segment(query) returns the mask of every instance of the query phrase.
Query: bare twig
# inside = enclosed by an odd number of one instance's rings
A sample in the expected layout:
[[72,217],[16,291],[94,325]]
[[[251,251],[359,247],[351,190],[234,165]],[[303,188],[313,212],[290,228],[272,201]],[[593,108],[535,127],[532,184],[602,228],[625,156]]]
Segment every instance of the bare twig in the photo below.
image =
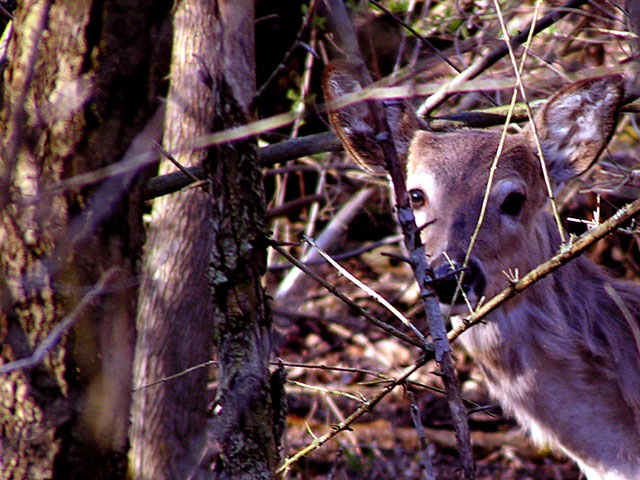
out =
[[[342,235],[347,225],[349,225],[354,217],[372,194],[374,190],[371,188],[361,190],[348,201],[333,218],[331,222],[327,225],[319,237],[317,242],[320,247],[324,249],[328,249],[335,244],[340,235]],[[301,271],[297,269],[292,269],[283,279],[280,283],[274,295],[275,300],[280,300],[298,294],[306,289],[306,282],[301,276]],[[302,262],[313,262],[321,258],[320,254],[314,249],[310,249],[303,257]]]
[[[560,238],[563,244],[565,240],[565,236],[555,198],[543,152],[530,104],[527,99],[527,96],[522,79],[521,74],[532,35],[527,38],[525,51],[519,68],[518,68],[513,49],[509,40],[509,35],[507,29],[498,0],[494,0],[496,10],[503,34],[505,43],[508,49],[509,56],[517,79],[517,86],[522,96],[526,108],[530,126],[537,151],[545,184],[552,208],[552,212],[557,225]],[[536,18],[542,1],[538,0],[534,12],[533,23]]]
[[259,88],[253,98],[252,102],[255,106],[256,101],[261,97],[274,80],[286,67],[298,47],[300,46],[302,37],[308,30],[314,17],[315,11],[315,0],[311,0],[304,19],[300,28],[291,46],[284,56],[282,60],[263,84]]
[[293,385],[306,389],[318,392],[325,394],[341,396],[355,401],[361,403],[364,401],[363,397],[344,391],[340,390],[334,389],[318,386],[306,384],[302,382],[294,380],[288,379],[287,378],[286,382]]
[[[530,43],[533,37],[533,30],[529,28],[529,36],[525,43],[525,48],[521,60],[520,65],[518,66],[509,42],[508,34],[504,25],[499,4],[495,1],[495,5],[503,30],[504,40],[509,50],[510,57],[517,81],[517,84],[513,91],[511,100],[505,121],[503,126],[499,143],[497,150],[489,170],[489,174],[483,198],[479,216],[473,233],[470,238],[463,263],[461,272],[458,278],[456,289],[450,305],[454,305],[460,293],[464,293],[462,287],[465,274],[465,270],[470,260],[472,251],[479,234],[486,212],[495,174],[504,145],[517,98],[519,85],[523,93],[524,89],[521,78],[521,72],[523,71],[529,49]],[[535,24],[541,3],[541,0],[537,0],[531,24]],[[545,179],[547,179],[546,164],[541,161]],[[531,123],[533,124],[532,116],[530,108],[527,102],[527,109]],[[464,298],[468,306],[469,303],[464,294]],[[470,305],[468,310],[472,311]]]
[[[423,44],[432,50],[439,57],[444,61],[457,73],[461,73],[461,69],[456,66],[453,62],[436,47],[432,43],[413,28],[406,22],[396,16],[387,8],[375,0],[369,0],[369,2],[387,14],[401,25]],[[495,105],[495,101],[490,96],[484,92],[480,93],[491,103]]]
[[[333,397],[325,394],[322,397],[328,407],[328,408],[339,422],[345,422],[345,416]],[[346,429],[344,433],[353,450],[359,455],[362,455],[362,451],[355,435],[350,429]],[[359,398],[359,402],[362,406],[367,403],[366,398],[357,391],[358,395],[354,395],[355,398]]]
[[21,370],[33,368],[43,362],[47,354],[51,352],[57,345],[62,337],[86,311],[91,306],[92,302],[106,291],[107,287],[114,279],[120,269],[113,267],[102,274],[97,284],[86,293],[71,313],[55,326],[45,339],[41,342],[30,356],[0,366],[0,374],[6,374],[17,370]]
[[388,375],[375,371],[358,367],[329,366],[322,364],[313,364],[294,362],[279,361],[270,363],[274,365],[281,365],[285,367],[296,367],[308,369],[317,369],[327,371],[345,372],[369,375],[377,378],[382,381],[389,382],[393,381],[394,379]]
[[[400,242],[404,238],[400,235],[393,235],[356,249],[342,253],[339,253],[332,256],[333,260],[342,260],[352,258],[383,246]],[[276,264],[268,266],[268,271],[276,271],[290,268],[290,265],[282,264]],[[382,252],[381,255],[390,257],[402,261],[407,261],[407,259],[398,255],[391,254],[387,252]],[[316,260],[318,261],[304,262],[302,263],[306,266],[312,266],[326,263],[325,260]]]
[[282,204],[277,207],[271,208],[265,213],[265,220],[268,221],[275,218],[285,216],[292,212],[296,211],[310,204],[318,204],[318,202],[326,201],[326,195],[322,194],[316,194],[312,195],[304,196]]
[[[502,58],[508,54],[509,49],[506,44],[502,44],[466,69],[424,102],[417,111],[420,116],[426,116],[446,99],[450,93],[449,89],[460,83],[472,79],[493,65]],[[586,3],[586,0],[570,0],[543,17],[533,28],[534,35],[542,31],[565,16],[573,10]],[[510,43],[511,48],[515,49],[527,40],[531,27],[530,27],[511,38]]]
[[372,4],[388,15],[401,25],[423,44],[433,51],[433,52],[450,66],[454,70],[458,73],[462,72],[453,62],[436,47],[432,43],[413,28],[406,22],[399,18],[390,10],[376,0],[367,0]]
[[463,292],[462,286],[465,275],[465,269],[470,261],[472,250],[479,234],[480,229],[483,223],[490,196],[493,181],[500,157],[502,153],[507,135],[507,130],[509,126],[513,109],[515,105],[517,97],[517,90],[514,88],[506,119],[502,129],[501,135],[498,146],[491,165],[489,169],[489,175],[479,214],[474,231],[469,240],[469,244],[466,251],[465,256],[460,274],[458,278],[456,289],[450,305],[454,305],[460,293]]
[[157,380],[153,382],[140,386],[133,388],[132,392],[134,393],[147,388],[163,383],[176,379],[199,369],[207,367],[213,365],[217,365],[218,362],[215,360],[211,360],[198,364],[183,370],[175,374],[164,377]]
[[[379,102],[368,102],[373,123],[385,161],[387,170],[393,183],[398,220],[405,238],[405,244],[411,260],[411,265],[419,287],[427,320],[435,349],[435,357],[442,370],[449,406],[452,416],[459,447],[464,479],[473,479],[475,476],[467,418],[451,354],[451,349],[448,339],[437,296],[431,284],[433,274],[428,267],[425,253],[410,203],[402,169],[400,165],[390,129],[385,116],[383,105]],[[331,30],[339,37],[341,45],[345,48],[349,61],[360,70],[361,78],[370,84],[371,80],[362,59],[353,28],[348,18],[343,2],[339,0],[325,0],[329,11],[328,19]]]
[[636,215],[640,212],[640,198],[621,208],[609,219],[597,227],[585,233],[574,242],[545,262],[529,272],[517,282],[512,284],[483,305],[463,320],[462,324],[449,332],[448,337],[451,342],[467,329],[476,324],[510,298],[520,293],[534,283],[548,275],[582,253],[597,241],[605,237],[623,223]]
[[405,342],[415,346],[425,351],[432,351],[432,347],[417,339],[408,336],[382,321],[373,316],[361,307],[352,301],[335,287],[330,284],[299,261],[280,246],[272,243],[271,246],[279,252],[284,257],[294,265],[301,270],[343,302],[348,306],[358,315],[362,316],[390,334]]
[[426,342],[426,338],[422,334],[406,317],[383,297],[358,279],[340,265],[329,255],[318,246],[313,239],[306,237],[303,239],[306,241],[317,250],[319,254],[341,274],[386,308],[389,312],[397,318],[406,326],[412,330],[413,332],[421,341]]
[[399,385],[405,383],[410,376],[427,362],[427,359],[423,357],[414,365],[403,371],[405,372],[384,388],[368,402],[363,402],[359,408],[343,421],[332,427],[331,431],[319,437],[314,438],[312,442],[292,456],[287,458],[280,467],[276,470],[275,475],[285,477],[293,464],[303,457],[309,454],[326,443],[342,431],[346,430],[357,420],[365,414],[373,410],[376,405]]
[[157,149],[175,166],[186,176],[193,182],[197,182],[201,180],[192,173],[190,172],[188,168],[184,166],[168,151],[157,142],[153,142],[156,149]]
[[411,418],[417,433],[420,445],[420,467],[424,472],[427,480],[435,480],[435,473],[428,448],[428,444],[426,440],[425,433],[421,418],[419,407],[415,399],[414,393],[410,391],[407,391],[407,396],[410,402],[410,412]]

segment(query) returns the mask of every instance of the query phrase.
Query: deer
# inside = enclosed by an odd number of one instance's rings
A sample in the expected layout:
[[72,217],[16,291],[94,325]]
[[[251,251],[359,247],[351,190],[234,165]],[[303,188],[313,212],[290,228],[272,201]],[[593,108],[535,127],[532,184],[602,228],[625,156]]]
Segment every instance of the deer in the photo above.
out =
[[[624,89],[624,77],[619,74],[581,80],[559,90],[534,115],[535,130],[529,126],[505,137],[491,186],[486,192],[490,169],[501,140],[501,131],[472,129],[431,132],[404,101],[386,101],[385,109],[398,156],[404,170],[408,194],[425,250],[442,312],[451,314],[454,325],[484,298],[490,298],[508,286],[507,272],[527,272],[557,253],[562,243],[560,231],[549,210],[548,183],[555,190],[592,167],[614,133]],[[458,340],[480,367],[491,395],[498,400],[506,414],[514,417],[538,445],[557,448],[575,461],[589,480],[640,479],[640,340],[633,335],[640,323],[640,286],[611,277],[604,269],[582,255],[499,306],[483,322],[466,330]],[[329,116],[331,125],[354,160],[368,170],[379,173],[384,162],[366,101],[331,110]],[[327,101],[363,89],[356,69],[339,61],[326,66],[322,84]],[[485,215],[466,265],[464,259],[487,193]],[[462,271],[462,285],[457,286]]]

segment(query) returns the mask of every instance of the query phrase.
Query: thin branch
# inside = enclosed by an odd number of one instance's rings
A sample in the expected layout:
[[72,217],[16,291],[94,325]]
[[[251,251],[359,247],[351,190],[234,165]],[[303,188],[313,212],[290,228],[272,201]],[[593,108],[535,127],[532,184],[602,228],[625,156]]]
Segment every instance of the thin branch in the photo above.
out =
[[201,180],[190,172],[188,168],[184,166],[169,152],[157,142],[153,142],[156,149],[157,149],[175,166],[187,177],[193,182],[197,182]]
[[276,470],[275,475],[284,478],[288,473],[292,465],[305,456],[322,446],[341,432],[346,430],[357,420],[365,414],[373,410],[376,405],[399,385],[404,384],[411,375],[428,362],[427,358],[423,357],[416,362],[413,366],[406,369],[404,373],[384,388],[368,402],[364,403],[348,417],[343,421],[332,427],[331,431],[319,437],[317,437],[308,445],[292,456],[287,458],[280,467]]
[[[345,416],[333,397],[326,394],[323,394],[321,398],[326,404],[329,410],[337,420],[339,422],[345,422]],[[344,430],[344,434],[352,449],[358,456],[362,456],[363,453],[355,434],[351,429]],[[357,394],[360,395],[360,405],[366,405],[367,401],[365,397],[358,391]]]
[[276,218],[285,216],[302,208],[310,204],[317,204],[326,200],[326,194],[315,194],[301,197],[282,204],[268,210],[265,215],[265,220],[268,221]]
[[469,240],[469,244],[466,251],[460,275],[458,277],[457,285],[450,305],[454,305],[460,293],[463,292],[462,286],[465,275],[465,270],[470,260],[472,251],[476,241],[485,216],[489,200],[495,174],[501,154],[503,150],[507,135],[507,132],[517,97],[517,91],[514,87],[511,100],[499,142],[498,147],[491,165],[489,169],[489,173],[478,219],[474,231]]
[[278,251],[278,253],[284,257],[290,262],[318,283],[343,302],[353,311],[358,315],[362,316],[383,330],[405,342],[415,346],[426,352],[432,351],[432,346],[414,338],[408,336],[389,325],[379,320],[349,298],[332,285],[315,273],[277,244],[271,242],[271,247]]
[[[498,147],[490,168],[486,187],[482,202],[480,213],[475,228],[468,245],[462,267],[462,271],[458,278],[457,285],[451,303],[453,307],[461,291],[464,294],[462,287],[465,274],[465,270],[470,260],[472,251],[476,241],[485,216],[496,170],[498,165],[499,159],[503,149],[511,119],[516,103],[519,85],[525,101],[531,124],[533,123],[530,107],[524,95],[524,88],[521,75],[524,68],[531,41],[533,37],[533,30],[529,29],[530,34],[526,41],[523,55],[519,67],[509,43],[508,33],[504,24],[498,0],[494,0],[495,5],[502,28],[505,43],[509,49],[510,57],[517,81],[517,84],[512,93],[512,97],[502,131]],[[541,4],[541,0],[537,0],[536,5],[531,23],[535,25]],[[546,164],[541,160],[545,180],[549,178],[546,170]],[[465,301],[469,304],[465,294]],[[564,242],[564,235],[561,237]],[[557,209],[554,209],[557,215]]]
[[[413,28],[406,22],[399,18],[390,10],[375,0],[367,0],[372,4],[384,12],[401,25],[423,44],[432,50],[439,57],[444,61],[457,73],[461,73],[461,69],[456,66],[453,62],[436,47],[432,43]],[[496,103],[485,91],[480,93],[492,104],[496,105]]]
[[311,0],[307,10],[306,15],[300,28],[291,46],[284,56],[282,60],[267,79],[260,87],[257,91],[252,101],[252,105],[255,105],[256,101],[261,97],[274,80],[286,67],[298,47],[301,46],[302,37],[309,28],[314,17],[315,11],[315,0]]
[[285,367],[294,368],[317,369],[325,371],[345,372],[350,373],[363,374],[373,376],[384,382],[390,382],[394,379],[388,375],[372,370],[354,367],[329,366],[322,364],[312,364],[297,362],[289,362],[280,360],[276,362],[269,362],[273,365],[281,365]]
[[183,376],[187,374],[202,368],[205,368],[212,365],[217,365],[217,360],[211,360],[195,365],[175,374],[161,378],[157,380],[147,384],[133,388],[132,391],[134,393],[153,386],[173,380]]
[[[374,191],[372,188],[364,188],[351,197],[349,201],[345,203],[326,226],[318,237],[317,243],[324,249],[329,249],[337,242],[339,237],[343,234],[347,224],[348,226]],[[296,269],[292,269],[280,282],[274,294],[274,300],[280,301],[293,295],[299,295],[307,289],[307,283],[300,270]],[[314,261],[321,258],[318,251],[311,249],[302,256],[302,262]]]
[[310,390],[322,393],[324,394],[341,396],[355,401],[359,403],[366,403],[366,399],[361,396],[356,395],[352,393],[347,392],[340,390],[332,389],[324,387],[307,384],[296,380],[288,379],[287,378],[286,382],[292,385],[300,387],[304,389]]
[[[530,104],[529,104],[521,75],[524,65],[529,44],[532,36],[528,38],[520,67],[518,68],[513,49],[509,41],[509,36],[498,0],[494,0],[496,10],[505,41],[517,80],[517,86],[520,91],[522,98],[526,108],[530,126],[535,143],[548,196],[551,202],[552,212],[557,225],[560,238],[563,244],[565,240],[565,236],[550,179],[544,157],[544,153],[541,145]],[[534,12],[534,21],[537,15],[542,0],[538,0],[536,4],[536,8]]]
[[[431,284],[433,273],[428,267],[426,257],[409,199],[404,177],[382,103],[372,100],[368,105],[376,134],[385,162],[385,167],[392,180],[398,220],[405,238],[405,245],[408,251],[414,275],[419,286],[423,305],[435,349],[435,358],[442,370],[447,399],[454,423],[455,433],[459,447],[464,479],[471,479],[475,477],[468,422],[457,377],[445,326],[437,296]],[[352,26],[348,18],[344,4],[341,0],[325,0],[329,10],[328,19],[331,30],[337,35],[348,54],[349,62],[359,69],[362,78],[368,84],[372,83],[363,61]]]
[[[298,362],[288,362],[280,359],[277,361],[272,361],[268,363],[273,366],[281,366],[289,368],[294,368],[315,369],[332,372],[344,372],[368,375],[376,378],[376,381],[359,382],[359,385],[371,386],[395,381],[393,377],[378,371],[354,367],[333,366],[329,366],[322,364],[313,364]],[[190,373],[196,370],[218,364],[217,360],[210,360],[185,369],[175,374],[167,376],[145,385],[137,387],[132,390],[133,393],[156,385],[162,383],[170,381]],[[405,384],[418,388],[442,394],[447,394],[444,390],[440,388],[417,381],[407,380]],[[471,406],[469,413],[486,410],[490,407],[480,405],[470,400],[464,399],[465,403]],[[487,412],[488,416],[495,417],[491,412]],[[307,385],[301,385],[302,388]]]
[[43,362],[47,354],[51,352],[57,345],[62,337],[81,317],[91,305],[95,299],[106,292],[107,287],[114,279],[120,269],[113,267],[102,274],[97,284],[86,293],[71,313],[58,323],[42,342],[38,346],[30,356],[0,366],[0,374],[6,374],[14,371],[34,368]]
[[388,15],[395,21],[401,25],[423,44],[430,48],[433,52],[450,66],[454,70],[458,73],[462,72],[453,62],[436,47],[432,43],[413,28],[406,22],[394,15],[393,12],[375,0],[367,0],[372,4]]
[[[403,238],[402,235],[393,235],[356,249],[333,255],[332,258],[335,260],[343,260],[353,258],[383,246],[400,242]],[[290,265],[284,264],[276,264],[268,266],[268,271],[275,271],[284,270],[290,268]],[[315,261],[302,262],[304,265],[309,267],[326,263],[324,259]],[[388,256],[397,260],[407,262],[406,258],[386,252],[382,252],[381,255]]]
[[[310,369],[318,369],[328,371],[349,372],[370,375],[375,377],[382,381],[388,382],[393,381],[393,378],[376,371],[352,367],[327,366],[322,364],[309,364],[297,362],[288,362],[280,360],[269,362],[269,364],[274,366],[295,367]],[[183,376],[196,370],[218,364],[218,360],[210,360],[185,369],[175,374],[164,377],[148,384],[136,387],[132,391],[134,393],[161,383],[167,382]],[[429,386],[419,385],[420,386],[426,388]],[[294,383],[290,381],[289,383]]]
[[640,198],[619,209],[615,214],[602,224],[580,236],[577,240],[562,250],[551,258],[528,273],[517,282],[513,283],[463,320],[462,324],[448,333],[448,337],[451,342],[469,328],[478,323],[485,317],[509,299],[525,290],[529,286],[553,272],[583,252],[596,242],[609,234],[623,223],[636,215],[640,212]]
[[[321,152],[342,150],[342,144],[332,132],[324,132],[324,133],[283,141],[275,144],[260,148],[258,152],[258,159],[261,166],[265,167]],[[145,199],[151,199],[178,191],[192,183],[192,180],[179,171],[150,179],[145,186]],[[203,180],[205,176],[204,170],[199,166],[186,169],[199,180]]]
[[[473,79],[481,73],[486,70],[508,54],[509,49],[506,44],[502,44],[490,52],[454,78],[448,83],[441,87],[440,90],[430,97],[422,104],[418,110],[418,115],[423,117],[427,115],[449,97],[450,93],[449,89],[454,87],[460,83]],[[538,22],[534,25],[533,34],[534,36],[562,18],[575,9],[586,3],[586,0],[569,0],[564,4],[546,15]],[[516,49],[529,38],[531,27],[530,27],[510,39],[510,45],[512,49]]]
[[407,391],[407,396],[410,402],[410,415],[418,436],[420,447],[420,459],[419,463],[421,468],[424,472],[427,480],[435,480],[436,478],[431,457],[429,452],[423,425],[422,424],[419,407],[415,399],[415,394],[411,391]]
[[304,240],[317,250],[320,255],[342,275],[374,299],[384,307],[393,315],[397,318],[406,326],[411,329],[416,336],[423,342],[427,341],[421,332],[396,308],[392,305],[383,297],[358,279],[340,265],[329,255],[318,246],[313,239],[309,237],[305,237]]

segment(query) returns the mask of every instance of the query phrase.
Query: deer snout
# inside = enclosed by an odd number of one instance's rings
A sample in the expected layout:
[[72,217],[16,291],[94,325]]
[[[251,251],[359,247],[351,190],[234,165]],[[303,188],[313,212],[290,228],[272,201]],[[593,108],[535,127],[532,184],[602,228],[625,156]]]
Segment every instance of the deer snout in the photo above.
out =
[[[482,296],[486,285],[486,278],[482,268],[478,262],[474,259],[470,259],[466,267],[462,268],[461,263],[453,262],[447,262],[434,268],[435,282],[434,287],[441,303],[446,304],[451,304],[462,272],[464,272],[462,279],[462,289],[470,301],[474,303]],[[464,299],[462,293],[457,295],[455,304],[464,304]]]

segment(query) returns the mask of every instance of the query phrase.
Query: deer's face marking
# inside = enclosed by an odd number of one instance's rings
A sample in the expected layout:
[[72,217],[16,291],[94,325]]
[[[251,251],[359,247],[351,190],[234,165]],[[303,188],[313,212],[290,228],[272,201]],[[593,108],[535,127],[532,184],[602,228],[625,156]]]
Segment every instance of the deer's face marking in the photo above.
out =
[[[491,167],[498,149],[500,134],[495,132],[469,131],[450,133],[435,133],[419,131],[413,138],[407,162],[407,187],[410,193],[417,224],[434,223],[423,230],[422,237],[432,268],[445,275],[450,261],[459,266],[463,264],[469,243],[478,223],[487,189]],[[483,221],[470,257],[471,265],[465,286],[470,299],[476,301],[482,296],[496,294],[507,285],[502,270],[518,268],[522,272],[531,263],[521,254],[526,239],[532,236],[535,217],[544,204],[545,187],[538,157],[524,136],[507,137],[489,190]],[[450,296],[448,290],[440,296],[444,301]]]

